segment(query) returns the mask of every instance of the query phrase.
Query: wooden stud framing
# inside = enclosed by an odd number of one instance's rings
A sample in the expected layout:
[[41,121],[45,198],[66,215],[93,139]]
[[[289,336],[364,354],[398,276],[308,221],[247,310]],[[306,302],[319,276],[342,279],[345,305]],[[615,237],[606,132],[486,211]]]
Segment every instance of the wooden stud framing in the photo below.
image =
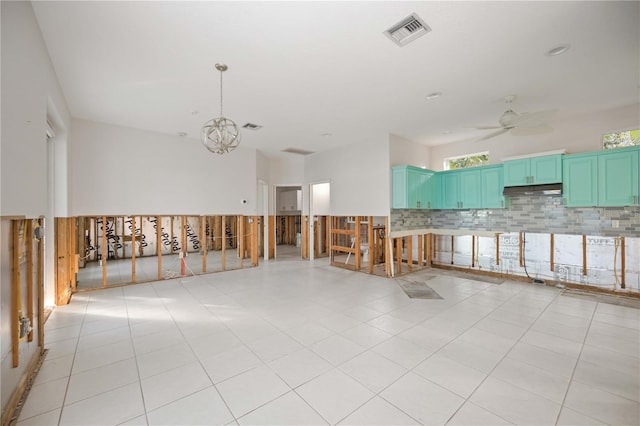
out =
[[19,367],[19,329],[18,324],[20,304],[21,306],[20,293],[21,278],[20,269],[20,237],[19,239],[21,220],[12,220],[12,268],[11,291],[11,318],[9,326],[10,327],[12,351],[12,364],[13,368]]
[[583,261],[583,276],[587,276],[587,240],[586,235],[582,235],[582,241]]
[[161,241],[162,235],[162,216],[156,216],[156,244],[157,266],[157,280],[161,280],[163,276],[162,271],[162,239]]
[[131,236],[132,268],[132,282],[136,284],[136,219],[134,215],[131,218],[132,223]]
[[496,265],[500,265],[499,246],[499,234],[497,233],[495,234],[496,244]]
[[401,275],[402,271],[402,248],[404,239],[401,237],[399,238],[395,238],[394,240],[396,244],[396,257],[397,269],[396,274],[397,276]]
[[361,223],[360,216],[356,216],[355,219],[355,271],[359,271],[361,267],[361,242],[360,227]]
[[103,216],[102,219],[102,283],[104,289],[107,285],[107,267],[108,251],[106,231],[106,216]]
[[[33,282],[33,220],[29,218],[26,222],[26,234],[25,241],[27,252],[26,251],[27,270],[26,272],[27,276],[26,282],[27,304],[27,317],[32,325],[34,324],[34,305]],[[29,342],[33,341],[33,329],[28,334],[28,340]]]
[[253,220],[251,225],[251,266],[258,266],[259,256],[259,245],[258,241],[259,227],[259,216],[253,216]]
[[475,264],[476,244],[476,236],[474,235],[471,236],[472,240],[471,257],[471,267],[474,268],[475,268]]
[[237,232],[237,251],[239,255],[240,264],[240,268],[243,268],[243,266],[245,255],[245,240],[244,236],[246,232],[245,229],[245,217],[243,216],[236,217],[236,222],[238,223]]
[[626,288],[625,275],[626,264],[625,255],[625,237],[620,237],[621,259],[621,288],[624,289]]
[[392,250],[391,252],[392,242],[391,244],[392,239],[389,236],[390,227],[389,224],[389,217],[386,217],[385,224],[385,231],[383,243],[388,245],[384,251],[385,261],[385,272],[387,277],[393,277],[392,261],[391,263],[392,255]]
[[451,238],[451,260],[450,262],[453,266],[454,262],[454,242],[455,240],[453,235],[449,238]]
[[519,232],[518,242],[519,252],[519,266],[522,267],[524,266],[523,257],[523,233],[521,232]]
[[268,258],[271,259],[275,258],[275,221],[276,217],[271,214],[268,218]]
[[413,267],[413,235],[410,235],[406,237],[407,245],[406,243],[407,259],[408,271],[412,273]]
[[206,216],[199,217],[200,239],[200,243],[203,252],[202,257],[202,271],[204,274],[207,270],[207,245],[206,226],[207,220],[208,220]]
[[181,228],[181,250],[183,254],[183,258],[185,258],[187,254],[187,248],[186,227],[186,220],[187,220],[186,216],[182,215],[180,216]]
[[377,254],[376,245],[374,241],[374,233],[373,220],[373,216],[368,216],[368,230],[367,235],[369,250],[368,267],[368,271],[371,275],[374,270],[374,265],[377,258]]
[[431,255],[431,263],[433,263],[435,258],[436,258],[437,238],[438,237],[434,234],[432,234]]
[[[124,240],[125,230],[125,221],[123,216],[122,219],[122,228],[121,232],[122,238],[122,258],[124,259],[126,256]],[[118,218],[114,217],[114,230],[117,224],[117,219]],[[116,257],[117,259],[117,254]]]
[[554,265],[554,259],[555,255],[554,253],[555,249],[554,244],[555,246],[554,239],[554,235],[552,232],[550,235],[550,271],[552,271],[553,272],[555,268]]
[[222,240],[221,247],[221,268],[223,271],[226,270],[226,245],[227,247],[226,238],[226,216],[221,216],[220,224],[221,228],[221,233],[219,237],[218,238]]
[[424,258],[423,251],[423,235],[418,235],[417,238],[417,263],[418,267],[424,266],[423,265],[423,256]]
[[[38,313],[38,345],[43,351],[44,343],[44,243],[41,237],[38,241],[37,280]],[[38,220],[39,227],[43,227],[44,220],[41,216]]]

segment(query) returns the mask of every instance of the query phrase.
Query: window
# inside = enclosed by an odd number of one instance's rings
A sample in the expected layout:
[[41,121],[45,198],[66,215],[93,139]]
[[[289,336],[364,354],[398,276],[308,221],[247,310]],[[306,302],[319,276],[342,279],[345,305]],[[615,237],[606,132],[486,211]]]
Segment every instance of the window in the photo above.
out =
[[612,149],[622,147],[640,146],[640,129],[631,130],[620,132],[614,132],[603,135],[603,149]]
[[451,170],[474,167],[489,164],[489,152],[481,152],[483,153],[478,153],[461,156],[446,158],[444,160],[444,170]]

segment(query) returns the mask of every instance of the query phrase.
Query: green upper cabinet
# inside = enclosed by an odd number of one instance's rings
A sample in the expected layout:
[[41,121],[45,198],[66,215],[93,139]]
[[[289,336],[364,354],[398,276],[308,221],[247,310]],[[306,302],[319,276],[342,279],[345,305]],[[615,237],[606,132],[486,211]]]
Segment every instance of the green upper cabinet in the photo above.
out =
[[438,173],[440,180],[440,208],[445,209],[460,209],[499,208],[504,206],[502,195],[502,166],[491,166],[489,167],[480,167],[461,170],[449,171]]
[[441,187],[440,206],[443,209],[455,209],[460,208],[460,190],[459,185],[460,179],[459,172],[455,171],[445,172],[440,173],[440,189]]
[[502,208],[506,207],[507,203],[503,193],[504,186],[503,179],[503,166],[501,165],[485,167],[481,168],[481,180],[482,208]]
[[412,166],[398,166],[392,168],[392,208],[403,209],[425,209],[430,208],[430,201],[433,196],[430,192],[430,187],[429,182],[435,173],[432,171]]
[[640,150],[636,148],[629,149],[611,150],[611,152],[602,152],[598,154],[598,187],[599,205],[604,207],[611,206],[625,206],[638,205],[638,199],[639,177],[638,169]]
[[462,170],[459,172],[460,190],[460,204],[459,208],[469,209],[480,208],[482,207],[482,196],[481,170],[477,169],[471,169],[467,170]]
[[525,158],[523,159],[509,160],[504,162],[504,186],[520,186],[542,184],[558,183],[562,182],[562,154],[554,154],[545,156]]
[[592,153],[588,154],[571,155],[563,157],[563,190],[566,207],[583,207],[598,206],[598,176],[597,172],[598,168],[598,155]]

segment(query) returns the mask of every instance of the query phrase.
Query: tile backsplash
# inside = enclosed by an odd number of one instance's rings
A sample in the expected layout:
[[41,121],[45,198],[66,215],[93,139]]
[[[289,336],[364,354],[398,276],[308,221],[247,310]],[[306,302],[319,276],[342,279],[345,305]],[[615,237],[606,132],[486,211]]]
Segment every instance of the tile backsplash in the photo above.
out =
[[429,228],[479,230],[501,232],[512,232],[549,233],[615,237],[619,236],[632,237],[640,237],[640,207],[578,208],[563,207],[561,196],[539,195],[541,196],[519,196],[510,198],[510,207],[505,209],[449,210],[428,210],[396,209],[391,211],[390,223],[392,231]]

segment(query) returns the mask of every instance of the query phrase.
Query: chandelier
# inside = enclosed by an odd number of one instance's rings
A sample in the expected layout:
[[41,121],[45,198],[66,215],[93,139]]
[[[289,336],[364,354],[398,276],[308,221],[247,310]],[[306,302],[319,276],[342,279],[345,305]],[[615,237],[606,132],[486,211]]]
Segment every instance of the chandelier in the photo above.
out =
[[201,139],[204,146],[210,151],[217,154],[223,154],[228,153],[237,148],[240,142],[240,133],[238,128],[233,121],[223,116],[222,76],[222,73],[228,69],[227,65],[223,64],[216,64],[215,67],[220,73],[220,116],[207,121],[203,126],[201,132]]

